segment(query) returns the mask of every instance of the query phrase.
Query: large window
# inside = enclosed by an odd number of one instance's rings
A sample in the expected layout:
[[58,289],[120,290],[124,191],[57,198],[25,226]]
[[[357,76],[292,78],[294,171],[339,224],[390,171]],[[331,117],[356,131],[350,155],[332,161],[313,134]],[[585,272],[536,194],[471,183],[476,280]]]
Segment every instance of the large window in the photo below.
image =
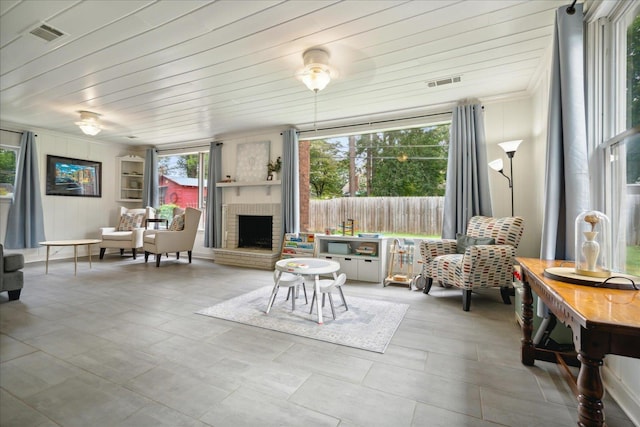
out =
[[[603,153],[604,171],[604,209],[611,220],[613,243],[613,265],[614,269],[640,275],[640,135],[638,131],[640,127],[640,21],[638,4],[622,2],[619,9],[611,12],[611,19],[598,21],[595,26],[603,25],[607,31],[601,32],[612,36],[609,40],[605,39],[599,47],[604,54],[596,56],[595,67],[607,71],[611,71],[610,79],[613,84],[606,82],[606,75],[601,84],[602,100],[595,108],[601,110],[603,114],[595,114],[594,121],[600,121],[599,127],[603,130],[599,148]],[[602,33],[596,28],[596,33]]]
[[446,173],[449,133],[449,124],[330,138],[312,141],[310,152],[311,169],[310,180],[312,198],[327,198],[349,196],[389,197],[440,196],[444,195],[444,184]]
[[17,162],[18,148],[4,146],[0,145],[0,198],[11,198],[13,195]]
[[[171,219],[175,207],[185,208],[190,207],[205,210],[206,206],[208,162],[209,152],[204,152],[178,154],[158,155],[159,217]],[[204,213],[201,217],[201,229],[204,225]]]
[[326,138],[309,141],[309,231],[315,231],[333,227],[347,219],[345,215],[353,216],[360,231],[390,233],[406,235],[439,235],[441,231],[441,217],[446,175],[450,125],[446,123],[434,125]]
[[[626,173],[622,173],[622,186],[620,193],[624,195],[621,205],[626,207],[626,211],[618,227],[625,233],[624,240],[627,244],[619,248],[619,252],[624,258],[624,270],[640,275],[640,135],[637,134],[626,139],[612,149],[612,162],[616,158],[615,154],[619,151],[619,156],[626,167],[621,167],[617,170],[621,172],[626,169]],[[626,86],[627,130],[640,126],[640,18],[638,9],[630,12],[626,20],[628,22],[626,34],[627,48]]]

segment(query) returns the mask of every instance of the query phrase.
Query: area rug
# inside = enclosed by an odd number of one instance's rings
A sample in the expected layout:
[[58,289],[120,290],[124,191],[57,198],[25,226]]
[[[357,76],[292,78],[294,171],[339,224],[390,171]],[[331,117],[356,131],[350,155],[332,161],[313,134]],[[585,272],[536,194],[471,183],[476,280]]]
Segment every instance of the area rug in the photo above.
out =
[[313,292],[308,290],[308,298],[309,304],[305,304],[302,292],[296,302],[296,310],[292,312],[291,301],[286,301],[287,289],[282,287],[269,314],[265,314],[272,287],[267,286],[199,311],[195,314],[213,317],[318,340],[380,353],[384,353],[392,337],[403,318],[409,306],[405,304],[395,303],[349,296],[345,296],[349,308],[346,312],[339,294],[334,295],[336,319],[333,319],[328,299],[323,311],[324,325],[317,324],[317,313],[309,314],[311,299]]

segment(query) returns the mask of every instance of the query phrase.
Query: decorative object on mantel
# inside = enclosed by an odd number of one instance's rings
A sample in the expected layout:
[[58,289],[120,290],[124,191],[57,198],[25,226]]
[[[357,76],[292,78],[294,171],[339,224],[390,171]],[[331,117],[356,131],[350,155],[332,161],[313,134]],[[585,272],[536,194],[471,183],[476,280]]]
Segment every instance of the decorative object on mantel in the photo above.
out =
[[225,183],[229,183],[233,182],[233,178],[232,180],[231,175],[226,175],[225,180],[224,178],[221,182]]
[[278,178],[278,173],[280,172],[282,164],[280,155],[275,161],[269,161],[267,165],[268,173],[267,181],[268,180],[277,180]]
[[602,278],[608,278],[611,274],[611,244],[609,236],[610,225],[609,219],[604,213],[597,211],[585,211],[578,215],[575,221],[575,253],[576,261],[575,272],[580,275]]
[[238,144],[237,148],[236,163],[236,181],[241,182],[253,182],[264,181],[267,174],[267,167],[270,157],[270,141],[262,141],[260,142],[254,142]]
[[405,304],[349,296],[349,311],[340,312],[339,320],[334,321],[329,319],[320,327],[315,321],[315,315],[309,314],[309,306],[301,303],[292,311],[290,302],[283,299],[275,301],[268,316],[264,312],[272,290],[272,286],[267,286],[199,311],[195,313],[290,334],[380,353],[384,353],[390,341],[405,315],[409,305]]

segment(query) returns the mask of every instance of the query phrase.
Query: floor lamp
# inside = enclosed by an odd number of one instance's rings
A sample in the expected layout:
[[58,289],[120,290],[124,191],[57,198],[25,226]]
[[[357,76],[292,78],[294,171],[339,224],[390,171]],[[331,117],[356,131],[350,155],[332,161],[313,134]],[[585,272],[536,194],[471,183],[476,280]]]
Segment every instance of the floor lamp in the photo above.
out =
[[518,147],[522,142],[522,140],[515,140],[497,144],[505,151],[509,159],[510,165],[510,176],[505,175],[503,171],[504,170],[503,161],[502,159],[497,159],[490,162],[489,165],[492,169],[498,172],[506,178],[508,179],[509,186],[511,194],[511,216],[514,216],[514,202],[513,179],[513,158]]

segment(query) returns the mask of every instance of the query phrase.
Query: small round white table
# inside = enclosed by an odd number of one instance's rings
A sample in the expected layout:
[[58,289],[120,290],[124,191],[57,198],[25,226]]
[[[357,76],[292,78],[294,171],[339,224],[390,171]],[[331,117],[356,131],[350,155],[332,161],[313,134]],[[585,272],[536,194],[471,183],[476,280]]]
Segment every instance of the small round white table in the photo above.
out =
[[102,241],[99,239],[74,239],[72,240],[67,240],[47,241],[39,242],[40,245],[47,247],[46,258],[46,269],[45,271],[48,275],[48,264],[51,246],[74,246],[74,265],[75,263],[74,275],[77,275],[77,247],[81,245],[86,245],[88,250],[89,264],[91,269],[91,245],[100,243]]
[[[314,258],[290,258],[277,261],[274,268],[280,272],[270,298],[266,313],[268,314],[273,304],[275,297],[275,292],[282,272],[286,272],[306,276],[314,276],[315,293],[319,295],[319,276],[323,274],[333,274],[334,279],[337,277],[336,273],[341,268],[338,262],[326,259]],[[318,324],[323,324],[323,319],[322,310],[319,297],[316,299],[318,318]]]

